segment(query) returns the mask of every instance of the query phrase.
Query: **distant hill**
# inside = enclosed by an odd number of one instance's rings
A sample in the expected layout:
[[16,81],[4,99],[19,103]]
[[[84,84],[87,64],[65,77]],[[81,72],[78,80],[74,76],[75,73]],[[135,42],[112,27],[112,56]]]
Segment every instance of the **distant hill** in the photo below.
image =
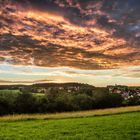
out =
[[94,87],[94,86],[87,84],[80,83],[76,83],[72,82],[74,83],[40,83],[34,84],[31,86],[40,87],[63,87],[76,86],[83,86],[90,87]]
[[13,89],[26,88],[30,88],[35,87],[39,88],[40,87],[44,88],[55,87],[65,87],[63,88],[72,87],[87,87],[94,88],[94,86],[88,84],[78,83],[35,83],[37,84],[27,85],[0,85],[0,90],[5,89]]

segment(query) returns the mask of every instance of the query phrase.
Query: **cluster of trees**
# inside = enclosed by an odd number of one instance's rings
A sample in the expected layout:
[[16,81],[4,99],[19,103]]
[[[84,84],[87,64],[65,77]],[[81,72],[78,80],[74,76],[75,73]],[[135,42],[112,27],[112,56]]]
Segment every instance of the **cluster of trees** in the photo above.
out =
[[58,90],[52,89],[51,92],[42,96],[37,96],[33,94],[29,93],[24,93],[6,94],[0,94],[0,115],[12,114],[29,113],[39,113],[58,112],[72,111],[83,110],[88,110],[92,109],[105,108],[122,106],[123,100],[123,98],[118,94],[113,94],[109,93],[107,89],[105,88],[101,90],[100,89],[93,92],[92,90],[88,89],[82,91],[77,93],[71,93],[63,92]]

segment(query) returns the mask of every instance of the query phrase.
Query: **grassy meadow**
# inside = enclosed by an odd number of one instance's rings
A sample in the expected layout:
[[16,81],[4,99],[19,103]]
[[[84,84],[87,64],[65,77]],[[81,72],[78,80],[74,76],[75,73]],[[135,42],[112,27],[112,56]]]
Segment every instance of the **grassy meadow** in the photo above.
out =
[[114,140],[125,140],[123,139],[130,140],[139,140],[140,136],[140,106],[135,106],[133,107],[125,107],[100,110],[86,111],[67,113],[50,114],[22,115],[17,115],[0,117],[0,140]]
[[0,94],[15,94],[22,93],[18,90],[10,90],[6,89],[4,90],[0,90]]

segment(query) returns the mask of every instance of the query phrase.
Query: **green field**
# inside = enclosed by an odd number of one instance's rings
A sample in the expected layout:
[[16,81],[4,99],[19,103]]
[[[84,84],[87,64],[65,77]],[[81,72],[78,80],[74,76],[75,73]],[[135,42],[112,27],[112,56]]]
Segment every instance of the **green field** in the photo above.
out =
[[[0,90],[0,95],[9,95],[10,96],[12,94],[19,94],[23,93],[19,90],[10,90],[6,89],[4,90]],[[35,96],[44,96],[46,94],[44,93],[30,93],[33,94]]]
[[0,90],[0,94],[15,94],[22,93],[18,90],[10,90],[6,89],[8,90],[4,89],[6,90]]
[[33,115],[36,116],[30,115],[22,115],[1,117],[0,120],[0,140],[139,140],[140,138],[140,108],[139,106],[137,107],[131,107],[111,109],[92,111],[87,111],[83,112],[54,114],[46,115]]

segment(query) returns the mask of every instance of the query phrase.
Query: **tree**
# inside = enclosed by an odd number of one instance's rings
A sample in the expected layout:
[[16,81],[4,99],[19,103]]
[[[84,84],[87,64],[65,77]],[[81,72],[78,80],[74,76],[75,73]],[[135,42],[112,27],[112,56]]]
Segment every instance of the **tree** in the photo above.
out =
[[101,89],[103,90],[97,90],[93,95],[93,99],[95,103],[94,109],[95,108],[103,108],[114,107],[121,106],[122,104],[123,99],[121,95],[117,94],[109,93],[110,92],[106,89]]
[[73,99],[73,104],[76,108],[77,110],[81,110],[92,109],[93,105],[93,101],[91,97],[85,94],[77,94],[79,95],[75,95]]
[[37,112],[37,103],[36,96],[35,98],[32,94],[26,93],[22,94],[19,94],[16,99],[15,103],[16,107],[15,105],[15,110],[19,113],[33,113]]
[[44,96],[38,99],[38,112],[41,113],[46,113],[50,110],[48,108],[49,106],[49,101],[47,96]]
[[8,102],[9,101],[3,98],[0,98],[0,115],[3,115],[10,114],[11,110],[10,112],[10,106]]

